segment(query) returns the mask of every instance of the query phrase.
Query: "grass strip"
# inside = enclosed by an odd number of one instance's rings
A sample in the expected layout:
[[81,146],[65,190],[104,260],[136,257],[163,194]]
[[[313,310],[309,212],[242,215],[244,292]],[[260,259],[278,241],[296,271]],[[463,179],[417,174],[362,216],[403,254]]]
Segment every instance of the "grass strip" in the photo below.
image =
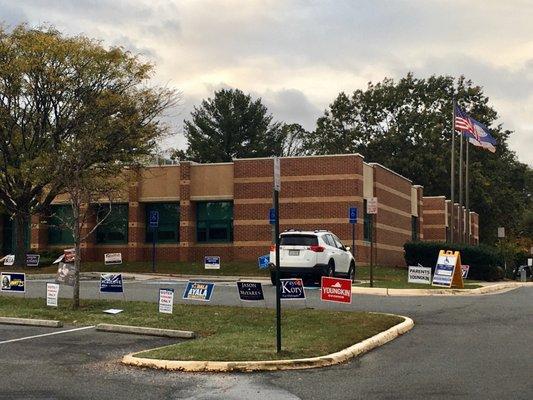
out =
[[[275,350],[276,337],[275,330],[275,310],[262,308],[197,305],[174,305],[174,314],[170,315],[157,313],[157,304],[142,302],[130,302],[99,300],[83,300],[81,308],[76,311],[70,310],[70,301],[61,298],[59,308],[45,307],[45,299],[24,299],[9,297],[0,297],[0,316],[62,320],[65,324],[86,325],[108,323],[194,331],[199,335],[197,339],[141,353],[141,357],[175,360],[217,360],[222,361],[267,360],[289,358],[302,358],[329,354],[343,349],[400,323],[403,319],[395,316],[361,312],[343,312],[308,309],[284,309],[282,315],[283,351],[278,355]],[[123,312],[116,315],[108,315],[101,312],[108,308],[121,308]]]

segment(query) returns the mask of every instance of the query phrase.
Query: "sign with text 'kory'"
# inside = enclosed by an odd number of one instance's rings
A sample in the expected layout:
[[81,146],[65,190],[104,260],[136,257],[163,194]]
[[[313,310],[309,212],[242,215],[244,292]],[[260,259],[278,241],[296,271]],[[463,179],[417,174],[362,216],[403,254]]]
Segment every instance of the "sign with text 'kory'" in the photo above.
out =
[[302,279],[298,278],[294,278],[292,279],[280,279],[281,289],[280,298],[283,300],[292,300],[305,299],[305,292],[303,283]]

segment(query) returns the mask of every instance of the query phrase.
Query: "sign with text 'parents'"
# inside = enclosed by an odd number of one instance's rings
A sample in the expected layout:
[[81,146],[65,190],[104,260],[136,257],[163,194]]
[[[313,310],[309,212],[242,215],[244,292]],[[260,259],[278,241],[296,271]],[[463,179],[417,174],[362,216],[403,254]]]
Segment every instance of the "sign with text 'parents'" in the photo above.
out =
[[100,293],[123,293],[123,283],[122,274],[101,274],[100,285]]
[[204,259],[204,265],[205,269],[220,269],[220,257],[218,256],[205,256]]
[[346,303],[350,304],[352,299],[352,282],[350,279],[346,279],[329,277],[321,277],[321,300],[335,302]]
[[46,290],[47,288],[46,297],[46,302],[47,306],[56,307],[58,307],[59,284],[53,283],[47,283]]
[[257,301],[264,300],[264,295],[262,285],[260,282],[237,282],[237,286],[239,294],[240,300],[245,301]]
[[120,253],[108,253],[104,254],[104,259],[105,265],[113,265],[122,264],[122,254]]
[[172,314],[173,312],[174,290],[175,289],[168,289],[160,288],[159,291],[159,312],[161,313]]
[[215,285],[214,283],[206,282],[195,282],[189,281],[187,285],[183,294],[183,299],[190,300],[206,301],[210,301]]
[[425,267],[418,265],[420,266],[408,266],[408,283],[427,284],[431,284],[431,267]]
[[302,279],[298,278],[294,278],[292,279],[280,279],[281,289],[280,298],[284,300],[292,300],[305,299],[305,292],[303,283]]
[[3,258],[4,263],[4,266],[13,266],[14,264],[15,256],[13,255],[8,255]]
[[25,273],[2,272],[0,276],[1,286],[1,292],[6,292],[25,293]]

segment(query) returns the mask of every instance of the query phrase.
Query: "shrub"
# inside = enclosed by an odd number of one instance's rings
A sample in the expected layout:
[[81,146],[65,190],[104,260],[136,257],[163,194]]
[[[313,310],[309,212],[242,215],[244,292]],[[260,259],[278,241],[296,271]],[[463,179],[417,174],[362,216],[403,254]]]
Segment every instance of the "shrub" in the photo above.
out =
[[468,277],[474,279],[492,281],[503,279],[504,275],[504,271],[501,267],[503,260],[497,249],[485,245],[473,246],[461,244],[452,244],[441,242],[408,242],[404,245],[406,265],[415,265],[420,264],[427,267],[431,267],[433,272],[435,268],[438,256],[440,250],[446,250],[459,251],[461,255],[461,262],[465,265],[470,265]]

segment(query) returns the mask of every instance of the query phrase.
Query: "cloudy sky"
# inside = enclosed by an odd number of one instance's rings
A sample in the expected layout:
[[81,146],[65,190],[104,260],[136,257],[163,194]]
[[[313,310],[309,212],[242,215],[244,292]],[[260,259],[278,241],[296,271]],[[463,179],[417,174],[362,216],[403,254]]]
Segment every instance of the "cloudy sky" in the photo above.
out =
[[[120,45],[134,52],[141,53],[156,64],[156,80],[183,91],[182,105],[175,119],[180,121],[188,117],[192,107],[221,87],[237,87],[262,98],[277,120],[299,123],[312,130],[316,120],[341,90],[347,92],[366,87],[367,81],[379,81],[387,77],[400,78],[410,71],[421,77],[437,74],[465,75],[484,88],[505,127],[515,131],[509,142],[521,161],[533,166],[533,0],[408,0],[402,1],[316,0],[176,0],[172,1],[142,0],[0,0],[0,21],[11,26],[25,21],[31,25],[48,23],[69,34],[81,33],[101,40],[107,45]],[[184,147],[179,123],[175,126],[178,133],[168,144],[177,147]]]

